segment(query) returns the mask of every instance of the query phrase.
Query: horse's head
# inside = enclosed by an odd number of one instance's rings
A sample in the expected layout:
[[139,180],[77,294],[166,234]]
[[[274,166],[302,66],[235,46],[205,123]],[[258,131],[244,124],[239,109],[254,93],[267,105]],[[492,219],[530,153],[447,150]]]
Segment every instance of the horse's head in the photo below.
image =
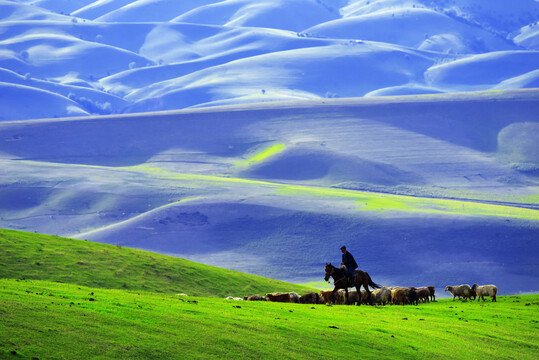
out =
[[330,276],[332,275],[335,270],[335,268],[331,263],[327,263],[325,266],[325,275],[324,279],[325,281],[329,281]]

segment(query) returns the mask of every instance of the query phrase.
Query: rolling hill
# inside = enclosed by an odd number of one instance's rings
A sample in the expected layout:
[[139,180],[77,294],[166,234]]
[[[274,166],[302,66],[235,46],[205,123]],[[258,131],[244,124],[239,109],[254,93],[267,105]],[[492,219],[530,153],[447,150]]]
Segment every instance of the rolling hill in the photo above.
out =
[[92,287],[98,289],[116,289],[128,291],[139,291],[209,297],[225,297],[229,296],[240,297],[279,291],[293,291],[305,293],[311,290],[307,287],[301,286],[195,263],[191,261],[133,249],[53,236],[7,230],[0,230],[0,258],[3,265],[0,271],[0,278],[5,279],[48,281],[58,283]]
[[248,104],[164,112],[9,122],[0,123],[2,181],[0,189],[0,227],[65,236],[168,254],[208,264],[287,281],[302,282],[322,279],[324,262],[340,262],[339,247],[346,243],[362,268],[384,285],[433,285],[440,287],[453,283],[495,282],[502,294],[537,290],[537,166],[537,89],[453,94],[292,101],[275,103]]
[[505,1],[497,0],[482,4],[468,0],[414,1],[377,0],[214,0],[196,1],[150,0],[72,1],[58,0],[1,0],[0,5],[0,79],[3,95],[0,99],[0,121],[76,116],[132,113],[268,101],[443,93],[537,87],[537,20],[539,16],[539,3],[534,0]]

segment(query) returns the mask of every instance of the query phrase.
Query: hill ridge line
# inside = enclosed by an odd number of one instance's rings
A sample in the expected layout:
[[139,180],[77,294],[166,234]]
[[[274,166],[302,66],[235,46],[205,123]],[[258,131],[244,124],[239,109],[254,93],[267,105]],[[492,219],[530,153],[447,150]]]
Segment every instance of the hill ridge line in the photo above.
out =
[[302,110],[319,108],[344,107],[356,108],[366,107],[364,108],[392,105],[421,104],[438,102],[442,104],[446,103],[487,101],[496,102],[506,101],[511,102],[536,102],[539,98],[539,88],[530,88],[526,89],[494,90],[437,94],[405,95],[391,96],[365,97],[333,98],[291,100],[261,102],[180,109],[148,112],[101,115],[66,117],[23,120],[4,121],[0,122],[0,126],[23,124],[27,125],[43,123],[65,122],[102,121],[108,120],[152,117],[154,121],[161,117],[189,115],[200,115],[217,113],[255,112],[268,110],[291,109]]

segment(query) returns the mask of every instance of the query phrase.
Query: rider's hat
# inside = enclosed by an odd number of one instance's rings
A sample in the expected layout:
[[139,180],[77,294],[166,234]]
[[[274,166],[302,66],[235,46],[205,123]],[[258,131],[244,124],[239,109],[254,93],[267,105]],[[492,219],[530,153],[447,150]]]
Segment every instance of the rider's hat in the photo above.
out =
[[343,250],[341,249],[346,249],[346,246],[343,245],[340,249]]

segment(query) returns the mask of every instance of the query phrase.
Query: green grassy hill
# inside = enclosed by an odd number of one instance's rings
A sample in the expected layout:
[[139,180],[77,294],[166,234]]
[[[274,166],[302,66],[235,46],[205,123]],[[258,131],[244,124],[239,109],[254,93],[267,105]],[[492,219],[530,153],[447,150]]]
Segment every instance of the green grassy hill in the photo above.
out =
[[195,296],[215,297],[234,296],[240,297],[277,291],[305,293],[312,290],[311,288],[238,272],[200,264],[182,259],[134,249],[60,237],[0,229],[0,278],[45,280],[54,282],[74,284],[100,288],[142,290],[151,292],[182,293]]
[[289,358],[294,359],[324,358],[329,359],[358,358],[431,359],[536,359],[539,348],[538,295],[499,296],[498,302],[462,302],[445,299],[417,306],[334,306],[235,301],[218,298],[228,294],[239,295],[279,290],[305,292],[308,288],[202,265],[179,259],[131,249],[57,237],[0,230],[0,359],[261,359]]

